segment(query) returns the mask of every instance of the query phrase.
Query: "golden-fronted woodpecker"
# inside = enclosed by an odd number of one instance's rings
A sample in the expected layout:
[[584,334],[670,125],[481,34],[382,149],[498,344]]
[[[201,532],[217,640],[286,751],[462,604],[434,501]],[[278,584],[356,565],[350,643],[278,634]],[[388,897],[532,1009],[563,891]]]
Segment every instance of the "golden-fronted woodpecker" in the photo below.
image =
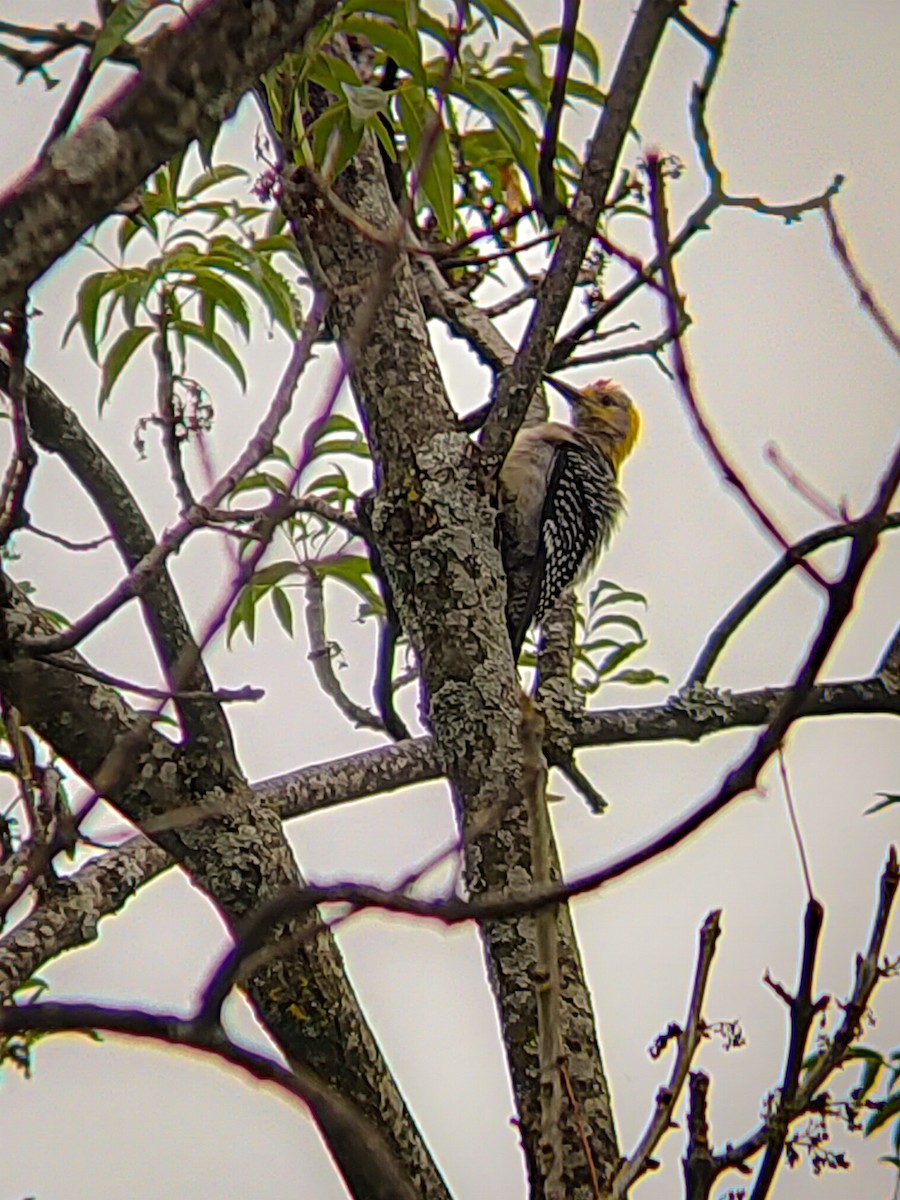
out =
[[573,425],[551,422],[522,426],[501,469],[501,549],[507,580],[507,627],[516,661],[531,623],[541,623],[568,585],[591,570],[612,534],[625,505],[617,483],[620,466],[636,444],[641,418],[623,387],[610,380],[600,380],[581,391],[548,379],[568,400],[573,412]]

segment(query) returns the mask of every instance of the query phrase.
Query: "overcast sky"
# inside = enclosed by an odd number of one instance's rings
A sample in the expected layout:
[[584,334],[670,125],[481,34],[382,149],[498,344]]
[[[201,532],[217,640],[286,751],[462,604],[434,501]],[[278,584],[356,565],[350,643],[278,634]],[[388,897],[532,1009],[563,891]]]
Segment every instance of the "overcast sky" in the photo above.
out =
[[[687,339],[700,393],[719,437],[781,524],[796,537],[824,523],[765,462],[770,441],[825,495],[860,511],[900,427],[896,362],[850,294],[816,216],[790,227],[743,212],[725,212],[680,260],[680,281],[695,323]],[[710,1113],[717,1147],[748,1132],[781,1070],[785,1012],[761,980],[766,970],[790,986],[795,980],[804,891],[774,763],[757,797],[745,798],[668,859],[576,905],[576,919],[624,1147],[636,1140],[670,1064],[650,1062],[645,1049],[671,1020],[681,1020],[693,967],[697,929],[710,908],[723,908],[723,931],[705,1011],[709,1019],[741,1018],[750,1045],[729,1055],[707,1046],[698,1060],[714,1076]],[[275,1093],[177,1052],[62,1037],[39,1046],[33,1081],[7,1073],[0,1090],[4,1169],[0,1200],[154,1200],[161,1195],[238,1200],[268,1194],[334,1200],[346,1194],[309,1119]],[[838,171],[848,179],[836,206],[861,267],[888,311],[900,312],[896,55],[900,8],[890,0],[743,0],[709,116],[729,189],[785,202],[820,192]],[[476,934],[365,915],[338,932],[351,977],[452,1190],[462,1200],[519,1200],[524,1185],[500,1043]],[[646,663],[670,677],[669,686],[603,692],[602,705],[660,702],[681,683],[711,627],[777,553],[722,483],[689,427],[674,387],[648,360],[616,365],[644,413],[645,435],[623,475],[629,514],[601,573],[648,596]],[[871,718],[808,722],[791,733],[787,759],[817,891],[827,908],[819,988],[842,997],[867,932],[876,882],[897,815],[862,816],[877,792],[899,788],[897,721]],[[100,942],[46,969],[54,994],[183,1009],[226,945],[222,923],[183,878],[171,871],[104,924]],[[602,820],[569,794],[552,809],[567,872],[580,872],[643,840],[709,793],[751,736],[735,732],[696,746],[625,746],[585,753],[579,761],[612,805]],[[269,616],[251,648],[240,638],[213,659],[218,684],[264,686],[266,701],[231,712],[242,765],[254,780],[378,743],[374,736],[353,731],[313,688],[302,635],[292,644]],[[176,512],[157,447],[139,462],[131,443],[136,422],[154,404],[149,354],[128,376],[104,420],[96,419],[97,374],[76,338],[59,348],[78,282],[98,261],[80,250],[48,274],[36,292],[31,365],[72,405],[121,467],[159,528]],[[288,827],[302,866],[312,879],[398,880],[455,836],[445,787],[434,783],[304,819]],[[731,645],[711,682],[734,690],[785,682],[802,658],[822,606],[807,581],[795,577],[770,598]],[[706,65],[700,48],[672,27],[638,116],[645,143],[680,155],[688,170],[671,195],[676,224],[703,195],[704,182],[691,147],[686,115],[690,85]],[[826,670],[831,679],[870,674],[896,623],[900,546],[883,550]],[[15,572],[39,585],[39,600],[74,617],[118,579],[119,561],[105,550],[78,560],[24,536]],[[216,459],[224,465],[251,430],[287,358],[278,337],[258,341],[246,399],[216,367],[207,373],[217,410]],[[14,71],[0,62],[0,178],[7,179],[28,164],[63,95],[32,80],[17,90]],[[889,1146],[850,1143],[856,1174],[810,1181],[806,1168],[781,1176],[778,1198],[888,1196],[893,1178],[876,1160]],[[36,524],[78,539],[102,532],[92,508],[57,463],[38,472],[30,507]],[[99,666],[148,683],[157,679],[152,655],[133,609],[120,613],[87,648]],[[229,562],[220,544],[207,537],[173,563],[190,612],[200,621],[220,595]],[[356,626],[354,602],[335,595],[328,630],[347,652],[346,686],[364,703],[372,669],[373,631]],[[487,393],[487,374],[468,353],[436,335],[451,397],[461,408]],[[633,5],[616,0],[587,13],[608,82]],[[4,0],[7,19],[54,22],[93,15],[89,5]],[[900,987],[880,991],[872,1042],[887,1051],[900,1043]],[[678,1131],[661,1155],[667,1169],[639,1189],[649,1200],[680,1194]],[[221,141],[221,154],[251,163],[257,118],[248,106]],[[558,22],[556,7],[536,0],[523,6],[539,27]],[[704,1],[689,8],[700,23],[715,24],[721,7]],[[658,313],[649,301],[628,313],[656,333]],[[258,1037],[240,1003],[232,1002],[235,1025],[248,1040]],[[575,113],[567,133],[579,145],[590,127]],[[623,221],[616,236],[640,235]]]

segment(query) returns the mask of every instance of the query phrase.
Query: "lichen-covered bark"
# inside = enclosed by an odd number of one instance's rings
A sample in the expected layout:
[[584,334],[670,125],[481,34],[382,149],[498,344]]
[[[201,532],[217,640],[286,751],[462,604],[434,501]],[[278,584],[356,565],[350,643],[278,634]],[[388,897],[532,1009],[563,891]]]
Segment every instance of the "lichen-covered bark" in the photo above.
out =
[[[285,189],[284,206],[313,278],[332,295],[330,314],[350,360],[352,382],[373,447],[379,484],[372,522],[400,616],[421,664],[424,712],[457,800],[466,841],[467,886],[474,895],[526,888],[532,876],[528,817],[522,787],[519,690],[504,622],[505,590],[495,535],[496,516],[490,474],[483,467],[477,447],[460,431],[448,405],[407,256],[392,256],[342,217],[301,178]],[[485,927],[484,934],[489,970],[501,1017],[529,1175],[539,1193],[540,1065],[537,1057],[534,919],[526,917]],[[589,995],[566,910],[559,917],[563,1005],[562,1027],[567,1065],[600,1178],[609,1178],[618,1154]],[[335,184],[340,196],[366,225],[388,232],[397,220],[376,149],[368,142]],[[568,1196],[591,1197],[590,1175],[578,1129],[567,1106],[563,1135]],[[370,319],[361,332],[360,312],[375,296]]]
[[[178,746],[144,726],[144,722],[112,689],[47,663],[16,656],[16,637],[33,630],[37,619],[27,600],[4,580],[3,611],[0,626],[0,689],[22,718],[84,777],[93,781],[127,818],[152,836],[214,901],[232,928],[267,900],[302,882],[278,813],[250,788],[237,772],[226,747]],[[344,973],[341,957],[330,934],[312,918],[285,924],[274,932],[270,955],[242,982],[261,1019],[289,1059],[311,1068],[357,1106],[380,1131],[422,1197],[443,1197],[448,1194],[396,1087]],[[333,1148],[354,1196],[361,1200],[372,1196],[365,1174]]]
[[32,282],[87,230],[132,192],[153,170],[232,114],[244,92],[287,51],[297,47],[310,28],[336,6],[336,0],[209,0],[183,25],[159,34],[143,57],[137,78],[117,91],[111,100],[75,132],[53,144],[34,168],[0,199],[0,312],[15,305]]

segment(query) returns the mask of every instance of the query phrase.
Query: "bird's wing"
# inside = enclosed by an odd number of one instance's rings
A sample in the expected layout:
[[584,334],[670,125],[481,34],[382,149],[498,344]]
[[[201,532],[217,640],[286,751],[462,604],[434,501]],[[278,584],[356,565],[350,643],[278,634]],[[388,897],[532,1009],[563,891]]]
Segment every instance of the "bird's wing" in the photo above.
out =
[[558,445],[541,515],[540,539],[526,602],[521,612],[516,614],[518,627],[511,633],[514,652],[518,655],[531,622],[540,622],[553,607],[564,589],[572,583],[584,563],[589,560],[611,532],[618,494],[613,468],[603,456],[577,442],[563,442]]

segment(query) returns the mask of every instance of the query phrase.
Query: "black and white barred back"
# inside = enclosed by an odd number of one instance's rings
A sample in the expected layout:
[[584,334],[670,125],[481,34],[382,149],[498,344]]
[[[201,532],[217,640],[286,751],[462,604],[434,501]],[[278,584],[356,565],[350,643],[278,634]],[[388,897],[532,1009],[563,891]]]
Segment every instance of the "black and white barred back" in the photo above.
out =
[[508,578],[507,622],[514,653],[517,657],[531,623],[541,623],[555,605],[563,591],[593,564],[610,539],[624,506],[612,463],[584,438],[577,435],[572,441],[557,444],[540,519],[540,542],[528,579]]

